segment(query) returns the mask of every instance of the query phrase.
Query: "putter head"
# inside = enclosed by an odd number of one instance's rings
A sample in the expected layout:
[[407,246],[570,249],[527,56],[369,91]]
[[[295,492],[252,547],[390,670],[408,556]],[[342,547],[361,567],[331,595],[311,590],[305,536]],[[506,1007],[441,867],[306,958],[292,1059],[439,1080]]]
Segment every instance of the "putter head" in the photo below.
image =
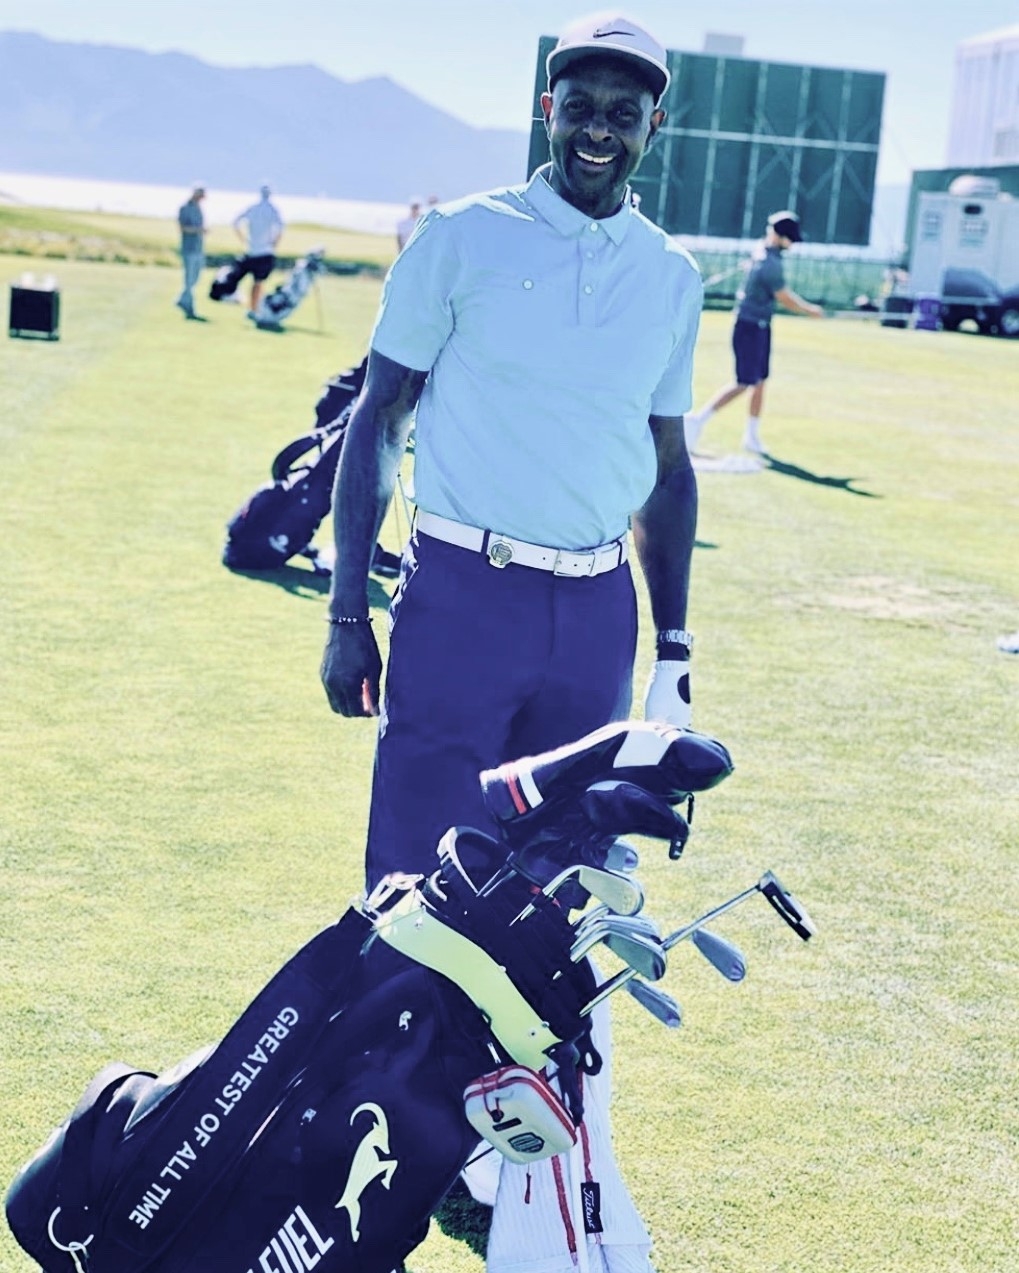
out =
[[772,871],[766,871],[757,884],[758,889],[782,918],[802,940],[807,941],[816,933],[816,927],[803,907],[781,884]]
[[741,953],[731,942],[705,929],[697,929],[691,935],[691,942],[711,964],[731,982],[740,982],[746,976],[746,963]]

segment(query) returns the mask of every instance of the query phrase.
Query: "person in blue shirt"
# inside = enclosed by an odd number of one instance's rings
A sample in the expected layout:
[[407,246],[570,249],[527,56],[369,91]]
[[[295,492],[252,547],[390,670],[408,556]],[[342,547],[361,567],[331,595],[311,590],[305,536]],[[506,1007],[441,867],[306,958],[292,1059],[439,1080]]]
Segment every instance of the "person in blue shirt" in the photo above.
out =
[[746,280],[737,295],[736,317],[731,338],[736,368],[734,382],[718,392],[698,411],[686,416],[686,436],[689,449],[696,452],[704,427],[713,414],[749,390],[749,412],[742,443],[744,450],[759,455],[767,454],[760,432],[765,386],[770,374],[771,322],[777,302],[794,311],[813,317],[824,317],[824,309],[805,300],[787,286],[781,255],[801,239],[800,221],[793,210],[782,210],[769,216],[765,238],[756,248],[747,265]]
[[[432,873],[438,839],[454,823],[496,832],[481,800],[480,769],[565,743],[630,712],[638,614],[629,564],[629,528],[649,593],[658,649],[644,715],[681,726],[690,724],[688,590],[697,508],[696,484],[684,438],[683,414],[691,407],[692,360],[703,296],[699,271],[688,254],[634,208],[628,182],[665,117],[659,104],[669,81],[664,48],[631,19],[600,15],[573,23],[548,58],[549,90],[541,98],[552,160],[525,184],[481,194],[428,210],[388,273],[371,340],[366,384],[349,421],[334,494],[335,565],[321,675],[331,708],[346,717],[380,715],[366,850],[367,888],[391,872]],[[416,518],[389,615],[390,639],[384,694],[380,700],[381,656],[371,623],[366,583],[372,551],[404,454],[414,413]],[[648,1240],[637,1216],[628,1230],[639,1249]]]
[[183,271],[183,287],[176,303],[187,319],[195,320],[199,318],[195,311],[193,290],[204,266],[204,243],[205,227],[201,204],[206,192],[202,186],[196,184],[189,198],[179,209],[178,220],[181,237],[180,249]]

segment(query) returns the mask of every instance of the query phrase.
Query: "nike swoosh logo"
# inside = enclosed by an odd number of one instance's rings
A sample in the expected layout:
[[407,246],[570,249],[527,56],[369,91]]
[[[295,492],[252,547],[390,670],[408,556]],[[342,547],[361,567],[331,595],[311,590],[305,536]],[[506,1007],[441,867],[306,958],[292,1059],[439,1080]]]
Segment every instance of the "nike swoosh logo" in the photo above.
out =
[[618,30],[599,30],[592,33],[592,38],[596,39],[601,38],[605,38],[611,36],[623,36],[629,38],[633,38],[630,32]]

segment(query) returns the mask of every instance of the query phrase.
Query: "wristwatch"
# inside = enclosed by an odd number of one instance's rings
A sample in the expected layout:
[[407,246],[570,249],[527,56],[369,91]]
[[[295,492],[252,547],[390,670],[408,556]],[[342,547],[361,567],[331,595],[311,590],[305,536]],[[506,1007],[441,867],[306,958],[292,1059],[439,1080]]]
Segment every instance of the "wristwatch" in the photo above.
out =
[[677,646],[683,648],[686,658],[689,659],[692,649],[694,638],[692,633],[685,629],[665,629],[657,631],[656,644],[660,653],[663,646]]

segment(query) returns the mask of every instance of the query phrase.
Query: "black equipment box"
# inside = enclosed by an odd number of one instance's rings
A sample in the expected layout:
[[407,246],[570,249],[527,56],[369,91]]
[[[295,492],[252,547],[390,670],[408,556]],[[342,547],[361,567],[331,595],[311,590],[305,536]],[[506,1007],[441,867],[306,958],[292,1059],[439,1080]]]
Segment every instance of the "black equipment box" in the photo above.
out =
[[10,291],[9,332],[10,337],[39,337],[51,340],[59,340],[60,292],[55,288],[44,289],[12,284]]

